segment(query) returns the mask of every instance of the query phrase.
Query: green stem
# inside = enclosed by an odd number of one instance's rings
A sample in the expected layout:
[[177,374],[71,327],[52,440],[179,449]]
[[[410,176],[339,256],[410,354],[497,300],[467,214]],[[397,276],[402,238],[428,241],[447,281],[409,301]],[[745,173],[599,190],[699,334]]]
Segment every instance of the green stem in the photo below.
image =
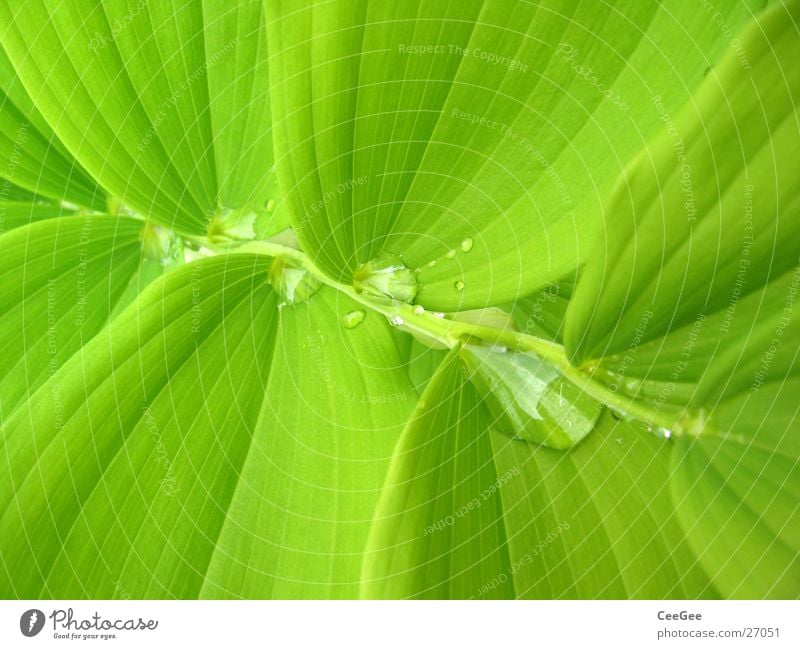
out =
[[[691,417],[656,410],[630,396],[619,393],[592,377],[592,372],[577,368],[570,363],[562,346],[551,341],[516,331],[466,323],[446,318],[402,302],[376,298],[357,291],[351,286],[335,281],[324,273],[300,250],[278,243],[267,241],[253,241],[237,247],[233,251],[267,255],[289,261],[305,270],[322,283],[336,289],[372,311],[380,313],[406,329],[433,339],[451,348],[470,339],[476,339],[518,351],[532,352],[554,365],[570,381],[586,393],[605,405],[622,412],[651,426],[658,426],[674,431],[677,435],[685,431],[692,432]],[[220,247],[211,247],[221,252]]]

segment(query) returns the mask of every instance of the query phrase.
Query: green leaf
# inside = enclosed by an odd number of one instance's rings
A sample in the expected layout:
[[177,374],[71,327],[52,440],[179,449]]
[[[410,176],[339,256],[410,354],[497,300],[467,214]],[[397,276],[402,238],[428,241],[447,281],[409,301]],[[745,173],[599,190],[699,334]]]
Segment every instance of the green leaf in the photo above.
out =
[[100,210],[105,210],[105,196],[95,182],[67,151],[41,115],[34,102],[21,85],[4,49],[0,46],[0,177],[5,178],[0,190],[0,203],[10,199],[11,182],[33,192],[58,201],[66,201]]
[[72,215],[75,210],[50,202],[37,202],[6,200],[0,200],[0,235],[10,230],[42,220],[53,218],[64,215]]
[[[414,403],[413,390],[401,370],[386,320],[372,316],[352,331],[337,327],[343,310],[352,307],[325,288],[307,303],[277,310],[278,298],[266,283],[270,259],[260,256],[236,255],[202,260],[167,273],[55,375],[3,427],[3,451],[11,469],[0,478],[2,582],[0,594],[19,597],[119,597],[122,592],[138,597],[352,597],[357,593],[361,556],[375,503],[401,423]],[[344,364],[355,359],[360,365],[355,372]],[[57,386],[60,401],[54,405],[51,394]]]
[[456,354],[452,352],[429,384],[397,447],[376,515],[365,558],[362,593],[365,597],[496,598],[679,598],[713,597],[718,593],[700,567],[678,523],[670,497],[670,445],[637,425],[621,422],[606,414],[586,440],[566,453],[522,441],[492,430],[494,424],[477,390],[465,379]]
[[[394,455],[375,517],[364,559],[361,595],[370,598],[470,598],[479,596],[481,586],[509,568],[496,474],[487,429],[491,420],[482,408],[475,388],[465,382],[457,353],[450,353],[429,383],[414,415],[404,431]],[[514,596],[509,582],[488,597],[499,598]]]
[[[4,313],[0,325],[0,356],[3,360],[3,371],[0,377],[0,421],[5,420],[21,402],[28,398],[107,323],[126,286],[140,263],[141,251],[140,232],[143,224],[134,220],[101,215],[52,219],[18,228],[0,237],[0,312]],[[47,397],[54,398],[59,389],[55,386],[55,391]]]
[[277,166],[299,239],[317,264],[333,277],[348,282],[359,266],[386,252],[401,256],[411,270],[419,268],[420,304],[443,311],[498,305],[532,292],[573,270],[587,257],[588,245],[602,211],[600,202],[628,160],[662,124],[649,99],[657,93],[669,109],[680,106],[727,43],[719,21],[732,30],[750,15],[748,3],[726,2],[714,14],[679,1],[660,3],[598,3],[422,2],[410,3],[333,2],[289,9],[282,3],[269,3]]
[[[609,201],[608,212],[614,216],[585,270],[568,313],[566,340],[576,362],[594,359],[595,373],[613,372],[613,381],[644,400],[656,414],[675,414],[672,493],[677,514],[695,554],[724,597],[795,597],[800,573],[800,517],[797,506],[800,481],[796,410],[789,395],[796,391],[800,337],[794,305],[800,283],[798,173],[800,73],[790,62],[800,56],[796,24],[800,14],[800,2],[774,6],[740,36],[740,49],[732,49],[686,107],[631,165]],[[746,52],[751,69],[743,69],[742,52]]]
[[243,457],[261,401],[275,325],[275,300],[265,283],[266,261],[243,256],[209,260],[177,269],[146,290],[139,300],[67,363],[3,428],[3,452],[11,470],[3,473],[0,484],[3,570],[0,574],[0,591],[7,597],[119,597],[119,587],[138,594],[196,595],[228,499],[235,485],[235,468]]
[[324,287],[305,304],[282,308],[274,358],[264,401],[246,460],[239,470],[239,485],[231,501],[201,593],[202,597],[295,598],[354,598],[358,593],[362,555],[376,504],[401,427],[415,403],[415,394],[400,366],[393,338],[385,319],[373,313],[352,330],[342,327],[342,317],[357,306],[347,299]]
[[228,224],[255,218],[268,197],[262,193],[272,164],[272,150],[265,28],[262,3],[229,4],[218,0],[190,3],[129,1],[98,3],[90,7],[77,0],[61,4],[56,12],[43,0],[14,7],[3,6],[0,11],[5,28],[0,39],[26,89],[62,141],[88,171],[124,203],[166,225],[189,234],[205,234],[208,227],[220,227],[214,217]]
[[[673,332],[683,340],[698,322],[701,338],[708,340],[701,359],[706,363],[727,346],[738,358],[748,340],[750,325],[775,329],[787,300],[793,301],[792,294],[773,289],[771,281],[786,286],[787,276],[800,262],[797,240],[800,235],[800,176],[796,153],[800,145],[797,108],[800,97],[800,69],[786,63],[800,57],[800,44],[792,18],[797,19],[800,4],[775,5],[740,36],[740,50],[747,53],[749,69],[744,69],[739,50],[731,49],[682,111],[673,115],[666,113],[667,127],[629,166],[608,202],[606,213],[611,215],[585,269],[568,315],[566,341],[576,363],[618,354]],[[702,324],[703,317],[718,314],[711,324]]]
[[567,309],[575,287],[575,278],[568,278],[550,283],[541,290],[531,295],[519,298],[508,308],[512,315],[519,330],[527,334],[563,343],[563,332]]
[[[418,393],[421,394],[447,355],[446,350],[432,348],[413,337],[402,332],[398,332],[408,343],[407,353],[403,356],[409,376]],[[402,349],[399,342],[398,349]]]
[[796,598],[800,576],[800,428],[795,396],[800,388],[800,380],[794,379],[773,383],[717,406],[709,424],[713,432],[694,438],[677,438],[673,454],[673,477],[671,488],[677,512],[692,547],[708,574],[712,575],[722,595],[734,598]]
[[[643,427],[614,419],[607,412],[594,432],[581,444],[565,454],[492,433],[497,472],[501,475],[517,471],[519,476],[500,487],[504,510],[504,521],[508,535],[511,570],[505,577],[513,580],[517,598],[691,599],[717,596],[712,572],[706,575],[699,566],[677,521],[670,497],[670,444],[648,433]],[[493,591],[501,576],[483,586]]]

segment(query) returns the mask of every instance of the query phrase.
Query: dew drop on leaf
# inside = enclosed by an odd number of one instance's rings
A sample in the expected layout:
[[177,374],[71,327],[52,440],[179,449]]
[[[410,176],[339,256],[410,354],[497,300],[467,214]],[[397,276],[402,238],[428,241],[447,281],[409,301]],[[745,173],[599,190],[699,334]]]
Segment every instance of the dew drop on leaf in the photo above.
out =
[[657,427],[652,429],[652,433],[656,436],[663,439],[668,439],[672,437],[672,432],[670,429],[662,427]]
[[469,252],[473,247],[474,243],[473,239],[468,237],[461,241],[460,247],[463,252]]
[[411,303],[418,292],[418,287],[415,273],[405,265],[399,256],[390,254],[383,254],[378,257],[360,266],[353,275],[353,286],[357,292],[404,302]]
[[467,377],[480,391],[494,419],[494,426],[508,434],[555,449],[566,449],[579,442],[593,429],[601,410],[601,405],[562,376],[559,371],[532,352],[508,352],[494,348],[474,345],[463,345],[461,356],[467,371]]
[[622,409],[612,406],[608,406],[611,413],[614,418],[619,421],[631,422],[635,421],[635,418]]
[[624,389],[629,395],[634,396],[638,393],[642,386],[642,381],[635,379],[626,379],[624,382]]
[[355,310],[350,312],[349,312],[343,316],[342,320],[344,327],[348,329],[352,329],[356,327],[363,322],[366,316],[365,310]]
[[464,282],[460,280],[459,280],[454,283],[454,288],[458,291],[462,291],[464,288]]
[[452,249],[448,251],[445,256],[448,259],[454,259],[456,255],[456,250],[454,249]]
[[304,269],[293,266],[281,259],[277,258],[272,261],[268,275],[270,284],[281,297],[281,304],[296,305],[307,301],[321,288],[321,283]]
[[395,315],[390,318],[389,317],[389,321],[392,326],[399,327],[404,325],[404,320],[401,316],[397,315]]
[[413,313],[418,316],[425,314],[425,310],[423,306],[421,305],[416,305],[413,310]]

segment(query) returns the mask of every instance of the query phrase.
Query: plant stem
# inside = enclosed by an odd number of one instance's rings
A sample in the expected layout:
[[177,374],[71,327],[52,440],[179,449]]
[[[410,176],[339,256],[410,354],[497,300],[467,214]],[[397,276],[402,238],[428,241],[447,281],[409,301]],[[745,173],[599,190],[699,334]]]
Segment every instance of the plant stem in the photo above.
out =
[[[333,288],[373,311],[377,312],[398,323],[405,329],[437,341],[450,348],[472,339],[505,347],[517,351],[534,353],[559,369],[563,376],[593,398],[616,411],[620,411],[650,426],[659,426],[679,434],[692,428],[683,422],[692,419],[685,414],[678,415],[654,409],[630,396],[619,393],[593,377],[591,371],[577,368],[570,363],[562,346],[554,342],[507,328],[498,328],[461,322],[432,313],[402,302],[377,298],[357,291],[351,286],[335,281],[324,273],[300,250],[281,244],[269,241],[252,241],[232,249],[224,249],[225,252],[246,252],[266,255],[289,261],[304,269],[322,283]],[[217,246],[211,248],[223,252]]]

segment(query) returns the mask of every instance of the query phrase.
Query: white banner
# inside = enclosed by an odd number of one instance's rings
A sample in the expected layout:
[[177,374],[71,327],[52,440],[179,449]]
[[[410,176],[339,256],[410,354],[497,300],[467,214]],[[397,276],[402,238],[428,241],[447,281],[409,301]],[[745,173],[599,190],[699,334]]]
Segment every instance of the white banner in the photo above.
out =
[[99,646],[148,648],[197,646],[247,647],[333,647],[363,648],[455,647],[461,648],[586,647],[800,647],[800,603],[793,601],[674,601],[670,602],[648,601],[374,602],[196,601],[0,601],[0,648]]

